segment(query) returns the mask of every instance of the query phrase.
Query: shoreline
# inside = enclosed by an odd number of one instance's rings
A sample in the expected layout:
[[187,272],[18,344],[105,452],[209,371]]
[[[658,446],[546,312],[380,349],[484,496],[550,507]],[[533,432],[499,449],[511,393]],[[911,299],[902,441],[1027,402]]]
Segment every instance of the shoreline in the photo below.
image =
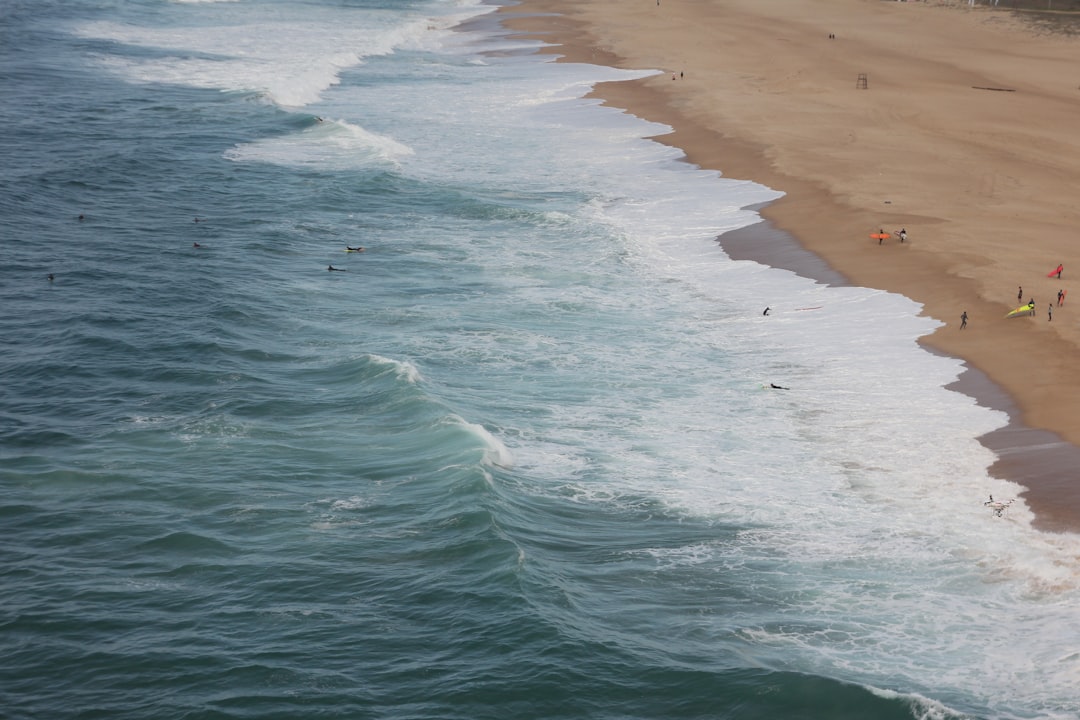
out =
[[[634,42],[650,32],[641,17],[655,18],[659,4],[622,12],[615,0],[597,0],[585,8],[559,0],[526,0],[523,4],[499,9],[501,23],[516,34],[550,43],[540,52],[558,55],[558,60],[633,69],[663,69],[665,74],[637,80],[597,84],[590,96],[673,130],[652,140],[683,150],[686,162],[722,172],[725,177],[747,179],[786,193],[783,197],[759,208],[764,222],[725,234],[717,240],[732,259],[750,259],[831,284],[855,284],[900,293],[924,305],[923,313],[942,320],[947,307],[968,312],[974,320],[963,336],[958,334],[959,319],[918,340],[923,349],[961,359],[967,369],[947,388],[973,397],[978,404],[1005,412],[1008,424],[977,439],[997,456],[989,474],[1018,483],[1040,531],[1073,532],[1080,530],[1080,488],[1073,487],[1072,469],[1080,466],[1080,420],[1058,406],[1057,397],[1080,397],[1080,372],[1063,360],[1080,349],[1080,331],[1046,333],[1046,325],[1024,319],[1011,324],[997,319],[1017,303],[987,291],[985,279],[977,276],[1000,248],[965,226],[971,210],[949,217],[947,205],[934,214],[912,214],[910,191],[898,182],[895,194],[886,192],[867,200],[833,179],[836,169],[821,167],[822,157],[782,157],[783,126],[772,143],[753,137],[753,122],[761,122],[759,88],[746,89],[746,67],[720,86],[745,96],[734,110],[701,109],[702,98],[682,95],[689,83],[649,57],[664,52],[693,54],[673,42],[690,32],[662,28],[640,47]],[[753,0],[760,4],[750,9],[743,3],[679,8],[681,22],[693,18],[708,33],[708,21],[735,16],[743,23],[760,20],[757,7],[775,10],[776,2]],[[860,10],[866,23],[875,20],[883,4],[878,0],[847,0],[827,4],[832,15],[821,20],[822,0],[783,0],[814,15],[814,23],[835,20],[853,8]],[[901,246],[892,238],[882,246],[867,238],[879,226],[891,229],[908,227],[910,241]],[[1007,257],[1005,271],[1025,279],[1045,303],[1048,289],[1027,270],[1018,272]],[[1027,387],[1024,362],[1051,376],[1033,388]],[[953,245],[932,246],[921,237],[932,232],[948,232]],[[960,25],[976,35],[985,29],[965,14]],[[967,138],[937,137],[942,153]],[[767,94],[769,103],[794,92],[781,87]],[[1057,246],[1051,250],[1069,268],[1072,255]],[[956,8],[926,7],[920,11],[957,14]],[[976,240],[965,244],[956,240],[965,232]],[[712,95],[711,103],[730,99],[730,94]],[[979,197],[974,211],[984,211],[986,198]],[[623,57],[624,47],[637,48],[632,58]],[[808,60],[799,51],[788,60]],[[699,53],[695,68],[708,62]],[[829,146],[836,137],[817,138]],[[835,135],[835,128],[825,126],[823,133]],[[1000,195],[991,187],[989,201]],[[1001,269],[992,278],[1000,285]],[[756,34],[775,34],[771,27]],[[603,28],[594,18],[604,16]]]
[[[1021,421],[1018,405],[1005,391],[984,373],[974,368],[962,358],[957,358],[964,362],[964,371],[945,388],[971,397],[978,405],[1000,411],[1008,418],[1006,425],[976,438],[997,457],[987,470],[994,477],[1014,482],[1027,489],[1020,494],[1035,515],[1037,529],[1049,532],[1077,532],[1080,492],[1070,481],[1070,473],[1080,466],[1080,447],[1067,442],[1055,433],[1026,426]],[[732,260],[749,260],[776,268],[785,269],[828,286],[851,286],[851,282],[820,257],[803,247],[794,236],[774,227],[766,218],[759,223],[730,231],[716,239]],[[955,357],[926,345],[919,340],[925,351]],[[768,207],[767,203],[753,208],[763,212]]]

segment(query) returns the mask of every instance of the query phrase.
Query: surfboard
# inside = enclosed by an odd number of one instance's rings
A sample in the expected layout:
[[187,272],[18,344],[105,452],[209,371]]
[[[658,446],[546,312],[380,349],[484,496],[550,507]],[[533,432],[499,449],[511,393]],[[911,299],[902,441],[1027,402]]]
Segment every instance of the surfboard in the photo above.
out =
[[1047,277],[1052,277],[1056,275],[1063,269],[1063,265],[1059,265],[1058,267],[1051,271],[1047,274]]
[[344,251],[348,253],[354,253],[363,252],[366,250],[364,249],[350,249],[348,248]]
[[873,239],[887,239],[891,237],[891,235],[887,233],[872,233],[869,237]]
[[1012,318],[1030,315],[1034,307],[1029,304],[1025,304],[1025,305],[1018,307],[1006,314],[1005,318]]

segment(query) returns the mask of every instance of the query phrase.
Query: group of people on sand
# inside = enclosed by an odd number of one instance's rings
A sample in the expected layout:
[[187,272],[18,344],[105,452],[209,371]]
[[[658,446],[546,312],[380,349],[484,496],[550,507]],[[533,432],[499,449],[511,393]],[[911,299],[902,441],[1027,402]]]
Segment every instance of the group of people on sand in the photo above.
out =
[[[1008,315],[1015,318],[1023,309],[1027,309],[1027,315],[1034,316],[1036,312],[1036,302],[1032,296],[1026,305],[1021,305]],[[1056,306],[1060,307],[1063,306],[1067,292],[1062,288],[1058,289]],[[961,319],[960,330],[966,329],[968,317],[966,310],[961,313]],[[1049,274],[1049,276],[1056,276],[1059,280],[1063,271],[1063,264],[1059,264],[1056,269]],[[1054,303],[1052,301],[1048,306],[1048,322],[1052,322],[1053,316]],[[1024,295],[1023,287],[1018,285],[1017,302],[1020,303]]]
[[[892,236],[897,237],[901,243],[906,242],[907,236],[906,227],[892,232]],[[890,234],[885,232],[881,227],[877,233],[870,236],[878,239],[880,246],[885,239],[889,238]],[[1059,263],[1055,270],[1049,273],[1047,277],[1055,277],[1060,280],[1063,272],[1063,264]],[[966,329],[968,322],[968,314],[965,309],[960,316],[960,330]],[[1059,289],[1057,296],[1057,306],[1061,307],[1064,302],[1066,293],[1064,289]],[[1036,312],[1036,304],[1032,297],[1026,306],[1033,317]],[[1053,315],[1054,303],[1049,303],[1048,308],[1048,322],[1052,321]],[[1021,286],[1018,290],[1017,303],[1022,302],[1023,290]],[[767,308],[764,314],[768,314],[769,310]]]
[[[901,243],[906,242],[907,236],[906,228],[899,229],[901,230],[893,231],[892,235],[900,240]],[[870,236],[875,237],[879,240],[879,245],[882,245],[884,239],[888,238],[890,234],[885,232],[882,227],[879,230],[877,234]]]

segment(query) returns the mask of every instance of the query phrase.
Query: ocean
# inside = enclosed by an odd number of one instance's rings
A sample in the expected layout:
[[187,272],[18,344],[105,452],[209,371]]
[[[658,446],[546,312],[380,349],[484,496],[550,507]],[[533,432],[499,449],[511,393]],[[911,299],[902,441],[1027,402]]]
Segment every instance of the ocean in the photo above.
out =
[[717,237],[761,221],[755,210],[779,192],[682,162],[680,152],[647,139],[666,130],[585,97],[595,83],[650,75],[555,61],[500,28],[491,6],[465,0],[1,0],[0,5],[0,219],[0,715],[6,718],[401,718],[1062,719],[1080,716],[1080,537],[1038,532],[1021,497],[999,518],[983,502],[1016,497],[1022,488],[987,473],[994,456],[976,440],[1008,419],[947,387],[965,367],[916,343],[939,324],[910,299],[874,289],[834,286],[726,255]]

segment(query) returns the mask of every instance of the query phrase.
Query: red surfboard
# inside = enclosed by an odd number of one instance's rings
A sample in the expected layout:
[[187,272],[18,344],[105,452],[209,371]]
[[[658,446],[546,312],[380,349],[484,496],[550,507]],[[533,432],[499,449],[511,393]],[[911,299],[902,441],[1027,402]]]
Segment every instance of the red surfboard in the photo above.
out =
[[1056,275],[1063,270],[1063,265],[1059,265],[1058,267],[1047,274],[1047,277],[1052,277]]

